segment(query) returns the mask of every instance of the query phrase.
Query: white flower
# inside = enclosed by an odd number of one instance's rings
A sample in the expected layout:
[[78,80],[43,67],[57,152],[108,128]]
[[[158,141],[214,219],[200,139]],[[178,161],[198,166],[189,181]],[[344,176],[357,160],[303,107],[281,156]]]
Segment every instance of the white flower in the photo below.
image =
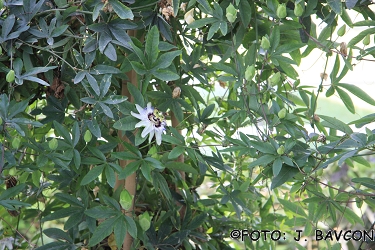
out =
[[166,123],[163,114],[156,109],[151,106],[151,103],[148,103],[146,108],[143,108],[136,104],[136,107],[139,113],[139,114],[132,112],[131,111],[131,115],[141,120],[141,121],[136,124],[135,126],[136,128],[141,127],[145,127],[141,134],[142,138],[146,137],[149,133],[149,144],[151,141],[155,134],[156,142],[159,146],[161,144],[161,140],[162,134],[166,129]]

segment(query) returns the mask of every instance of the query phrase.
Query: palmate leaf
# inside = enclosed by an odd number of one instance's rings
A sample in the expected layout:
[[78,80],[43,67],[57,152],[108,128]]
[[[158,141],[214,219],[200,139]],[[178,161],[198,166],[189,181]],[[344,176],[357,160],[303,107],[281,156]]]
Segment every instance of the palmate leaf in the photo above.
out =
[[280,186],[286,182],[298,173],[300,171],[296,168],[292,167],[286,165],[284,166],[283,166],[280,172],[277,176],[272,179],[271,188],[272,189],[274,189]]
[[343,102],[346,107],[350,112],[354,114],[355,112],[355,108],[352,100],[348,94],[340,88],[338,87],[335,88],[335,89],[338,94],[340,98]]
[[346,89],[347,90],[362,100],[374,106],[375,106],[375,101],[373,98],[360,88],[352,84],[341,83],[337,83],[336,86],[339,86]]
[[335,118],[323,115],[319,115],[320,117],[324,119],[324,120],[322,123],[323,126],[329,127],[335,129],[336,129],[343,132],[347,134],[352,134],[353,132],[351,128],[348,125],[341,121]]
[[98,244],[105,238],[111,234],[113,232],[114,226],[119,219],[119,216],[111,218],[110,218],[99,224],[99,225],[94,232],[89,242],[89,246],[94,246]]
[[155,62],[158,56],[159,50],[158,48],[159,44],[159,32],[156,26],[153,26],[149,32],[147,34],[145,47],[145,51],[148,57],[148,61],[147,61],[146,65],[150,64],[151,65]]
[[130,8],[126,6],[117,0],[109,0],[109,3],[112,5],[113,9],[116,13],[121,19],[129,19],[133,20],[134,16]]

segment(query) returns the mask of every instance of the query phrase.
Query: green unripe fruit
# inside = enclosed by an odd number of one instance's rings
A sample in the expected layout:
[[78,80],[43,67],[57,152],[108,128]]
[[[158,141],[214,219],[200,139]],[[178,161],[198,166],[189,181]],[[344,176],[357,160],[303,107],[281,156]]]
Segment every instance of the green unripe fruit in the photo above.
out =
[[229,22],[232,23],[236,20],[237,14],[237,10],[231,3],[226,9],[226,16]]
[[[3,51],[2,52],[2,47],[0,45],[0,55],[2,55]],[[0,1],[1,3],[1,0]],[[1,8],[0,7],[0,9],[1,9]]]
[[275,84],[279,83],[281,76],[280,72],[275,73],[270,79],[270,83],[271,81],[272,85],[277,85]]
[[3,121],[3,120],[0,116],[0,125],[2,125]]
[[56,150],[58,146],[58,140],[56,138],[52,138],[54,139],[50,140],[48,144],[50,149],[52,150]]
[[303,9],[302,5],[298,4],[296,4],[294,10],[295,17],[296,16],[298,17],[302,16],[303,12],[304,12],[304,7]]
[[92,133],[88,130],[87,129],[84,135],[84,139],[86,143],[87,141],[87,143],[91,141],[92,137]]
[[282,145],[277,149],[277,152],[280,156],[281,155],[285,153],[285,149],[284,145]]
[[15,78],[15,74],[14,70],[10,70],[7,74],[6,76],[6,80],[9,84],[10,83],[14,82]]
[[254,65],[250,65],[252,66],[247,66],[245,73],[245,78],[248,82],[249,81],[254,77],[255,73],[255,69]]
[[287,15],[286,9],[286,5],[284,4],[280,4],[277,9],[276,14],[278,18],[282,19],[286,17]]
[[288,156],[289,158],[293,158],[294,156],[294,152],[292,151],[290,152],[289,152]]
[[338,37],[339,36],[343,36],[345,34],[346,30],[346,25],[344,24],[345,25],[341,26],[337,32]]
[[278,113],[278,117],[281,119],[285,118],[286,114],[287,114],[287,110],[285,108],[281,109]]
[[13,139],[12,142],[12,146],[14,149],[18,149],[20,145],[21,140],[17,137]]
[[366,46],[369,45],[370,41],[370,34],[367,34],[363,40],[363,44]]
[[[0,10],[3,8],[4,4],[4,0],[0,0]],[[0,52],[0,54],[1,54],[1,53]]]
[[267,37],[265,36],[263,36],[261,42],[261,47],[265,50],[269,49],[270,47],[270,43]]

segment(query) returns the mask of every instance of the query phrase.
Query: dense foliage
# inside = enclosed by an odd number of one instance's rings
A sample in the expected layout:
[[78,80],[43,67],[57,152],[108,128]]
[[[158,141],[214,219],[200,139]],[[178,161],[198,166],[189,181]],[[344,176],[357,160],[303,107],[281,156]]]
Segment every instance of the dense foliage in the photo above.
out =
[[[0,65],[0,185],[0,249],[180,249],[283,249],[299,248],[341,249],[341,244],[359,248],[371,243],[351,239],[340,243],[335,240],[321,241],[315,239],[316,228],[326,233],[331,229],[370,230],[375,219],[365,214],[375,208],[374,196],[375,182],[369,159],[374,153],[375,136],[369,125],[375,120],[375,114],[370,114],[348,123],[335,114],[325,115],[318,112],[317,107],[323,96],[337,96],[349,112],[356,113],[353,95],[374,107],[375,100],[353,82],[344,82],[346,74],[357,69],[356,64],[374,57],[375,47],[371,47],[375,26],[375,16],[370,1],[358,0],[282,0],[216,0],[90,0],[86,1],[48,0],[10,0],[1,2]],[[324,69],[316,86],[309,86],[300,81],[297,68],[311,53],[323,51]],[[162,129],[166,120],[168,126],[160,141],[139,125],[142,109],[151,110],[156,107],[144,120]],[[269,229],[266,239],[255,240],[245,234]],[[351,39],[345,37],[347,30],[364,28]],[[302,241],[295,240],[297,230],[302,231]]]

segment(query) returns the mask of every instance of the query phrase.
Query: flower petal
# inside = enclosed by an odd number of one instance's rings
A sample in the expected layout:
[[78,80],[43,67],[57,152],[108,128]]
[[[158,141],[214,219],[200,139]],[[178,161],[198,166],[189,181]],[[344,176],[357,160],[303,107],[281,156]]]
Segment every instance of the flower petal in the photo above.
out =
[[152,131],[153,131],[154,128],[153,128],[152,124],[149,124],[149,126],[148,124],[142,132],[141,136],[144,137]]
[[131,115],[141,120],[144,120],[145,115],[138,114],[133,112],[131,112]]
[[154,136],[154,132],[155,133],[154,129],[152,129],[149,134],[149,144]]
[[142,120],[136,124],[135,127],[135,128],[142,127],[146,127],[151,123],[148,121]]
[[157,145],[160,145],[161,144],[162,136],[162,132],[160,131],[155,131],[155,136]]
[[138,109],[139,114],[142,114],[144,111],[144,109],[137,104],[135,104],[137,111]]

